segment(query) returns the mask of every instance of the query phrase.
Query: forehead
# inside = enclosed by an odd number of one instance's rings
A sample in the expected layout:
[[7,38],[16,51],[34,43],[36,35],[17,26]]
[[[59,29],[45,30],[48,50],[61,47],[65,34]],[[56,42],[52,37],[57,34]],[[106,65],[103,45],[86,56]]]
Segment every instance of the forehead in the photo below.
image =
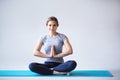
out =
[[48,24],[57,24],[56,21],[49,21]]

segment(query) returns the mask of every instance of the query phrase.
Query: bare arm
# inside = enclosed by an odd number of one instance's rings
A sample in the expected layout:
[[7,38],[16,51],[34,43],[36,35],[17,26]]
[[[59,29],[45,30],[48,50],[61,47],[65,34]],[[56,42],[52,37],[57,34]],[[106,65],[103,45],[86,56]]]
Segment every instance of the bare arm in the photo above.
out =
[[63,57],[69,55],[73,53],[73,50],[71,45],[67,37],[64,41],[64,44],[66,48],[66,50],[61,53],[57,54],[56,54],[53,46],[52,50],[53,48],[53,57],[58,58],[59,57]]
[[53,56],[51,55],[46,54],[42,52],[41,51],[42,45],[42,41],[38,41],[37,45],[36,45],[34,50],[33,53],[34,55],[40,57],[45,58],[49,58]]

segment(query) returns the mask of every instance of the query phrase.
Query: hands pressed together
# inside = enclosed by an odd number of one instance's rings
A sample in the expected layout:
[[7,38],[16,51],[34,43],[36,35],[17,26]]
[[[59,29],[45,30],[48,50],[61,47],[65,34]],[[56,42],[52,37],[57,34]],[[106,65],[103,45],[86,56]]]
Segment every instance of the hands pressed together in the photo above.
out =
[[50,57],[55,57],[56,54],[54,44],[53,46],[52,44],[51,49]]

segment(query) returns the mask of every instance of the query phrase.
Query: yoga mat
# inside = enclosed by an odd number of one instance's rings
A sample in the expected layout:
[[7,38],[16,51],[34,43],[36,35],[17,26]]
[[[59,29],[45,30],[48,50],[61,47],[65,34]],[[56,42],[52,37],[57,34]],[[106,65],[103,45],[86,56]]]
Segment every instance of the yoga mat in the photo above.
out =
[[48,77],[46,76],[50,77],[48,76],[59,77],[112,77],[112,75],[109,71],[105,70],[75,70],[71,72],[69,76],[67,75],[42,75],[32,72],[29,70],[0,70],[0,77]]

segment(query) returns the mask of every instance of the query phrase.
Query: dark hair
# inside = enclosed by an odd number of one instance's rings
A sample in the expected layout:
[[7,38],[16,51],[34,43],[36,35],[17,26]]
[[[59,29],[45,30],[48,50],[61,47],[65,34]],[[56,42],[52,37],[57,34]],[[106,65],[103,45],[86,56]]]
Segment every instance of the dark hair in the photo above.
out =
[[51,18],[50,16],[46,22],[46,25],[48,25],[48,22],[51,21],[55,21],[57,24],[58,27],[59,25],[57,18],[53,16],[51,16]]

